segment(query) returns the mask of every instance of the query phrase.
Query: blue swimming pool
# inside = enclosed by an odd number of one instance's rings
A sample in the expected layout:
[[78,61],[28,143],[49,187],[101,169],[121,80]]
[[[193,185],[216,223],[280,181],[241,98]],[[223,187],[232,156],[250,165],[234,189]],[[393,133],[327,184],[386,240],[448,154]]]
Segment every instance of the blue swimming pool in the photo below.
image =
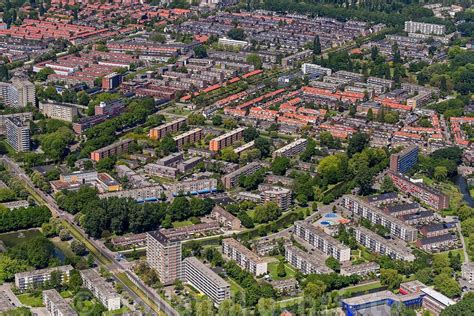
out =
[[338,215],[334,213],[328,213],[324,215],[324,217],[329,218],[334,218],[338,217]]
[[324,226],[328,226],[334,224],[330,221],[321,221],[320,224]]

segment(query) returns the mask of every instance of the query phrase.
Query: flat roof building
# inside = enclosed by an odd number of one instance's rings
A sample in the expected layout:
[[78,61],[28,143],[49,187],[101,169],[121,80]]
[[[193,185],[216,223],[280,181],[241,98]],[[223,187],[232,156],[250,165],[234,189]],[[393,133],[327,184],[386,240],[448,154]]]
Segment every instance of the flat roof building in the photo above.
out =
[[69,278],[70,273],[74,268],[70,265],[49,268],[18,273],[15,274],[15,286],[21,291],[31,288],[42,286],[44,282],[49,281],[51,277],[51,273],[57,271],[61,273],[62,280],[63,282]]
[[240,177],[240,176],[244,175],[247,176],[252,174],[263,168],[259,162],[252,162],[232,172],[227,174],[222,177],[222,181],[226,189],[230,189],[238,185],[238,181]]
[[307,139],[301,138],[300,138],[288,144],[283,147],[278,149],[273,152],[273,157],[293,157],[299,154],[305,150],[308,142]]
[[188,257],[183,260],[183,269],[184,267],[183,279],[208,297],[218,306],[223,301],[230,298],[230,284],[228,283],[199,260],[195,257]]
[[245,128],[241,127],[240,127],[210,140],[209,146],[209,150],[214,151],[219,151],[226,147],[230,146],[241,139],[242,139]]
[[313,273],[320,274],[328,274],[334,272],[333,270],[326,266],[325,262],[324,257],[319,256],[311,251],[305,251],[295,246],[291,245],[285,245],[285,259],[289,264],[293,266],[299,270],[304,274],[309,274]]
[[399,219],[391,215],[384,212],[380,209],[372,205],[358,197],[353,195],[344,195],[343,200],[344,206],[350,211],[352,212],[353,216],[368,219],[373,224],[381,225],[389,229],[391,235],[411,243],[417,239],[417,229],[405,223]]
[[310,223],[303,221],[298,221],[294,223],[294,234],[298,237],[309,243],[313,247],[320,250],[327,255],[332,256],[340,262],[349,261],[350,259],[350,248],[344,245],[334,238]]
[[49,290],[44,290],[42,293],[43,299],[43,303],[46,308],[50,314],[50,315],[55,316],[74,316],[78,314],[54,288]]
[[390,155],[390,170],[393,172],[398,172],[403,174],[407,172],[417,163],[418,159],[419,147],[415,145],[412,145],[407,147],[398,153]]
[[227,238],[222,241],[222,251],[225,256],[230,259],[234,261],[243,269],[253,273],[256,277],[267,273],[267,261],[264,260],[236,240],[232,238]]
[[147,261],[151,268],[156,269],[161,282],[165,285],[173,284],[177,280],[182,278],[182,248],[181,241],[169,238],[159,231],[153,231],[151,232],[147,232],[147,242],[146,255]]
[[25,152],[31,150],[30,137],[30,127],[28,122],[25,122],[16,117],[8,117],[5,121],[6,134],[7,142],[14,148],[16,152]]
[[93,269],[88,269],[86,270],[81,270],[79,271],[83,281],[83,287],[87,288],[109,311],[120,309],[121,305],[121,300],[119,294],[115,290],[112,284],[107,282]]
[[186,122],[186,118],[179,118],[167,123],[166,123],[154,128],[150,129],[149,136],[152,139],[156,140],[160,139],[169,134],[177,132]]
[[129,138],[118,141],[112,144],[91,152],[90,157],[91,155],[91,159],[97,162],[101,160],[102,159],[112,156],[117,156],[123,153],[127,153],[129,145],[133,142],[133,140]]
[[386,239],[379,235],[364,227],[360,226],[358,227],[354,227],[354,234],[357,242],[366,247],[371,251],[377,253],[388,256],[393,259],[408,261],[414,261],[415,257],[407,246],[400,243],[392,239]]

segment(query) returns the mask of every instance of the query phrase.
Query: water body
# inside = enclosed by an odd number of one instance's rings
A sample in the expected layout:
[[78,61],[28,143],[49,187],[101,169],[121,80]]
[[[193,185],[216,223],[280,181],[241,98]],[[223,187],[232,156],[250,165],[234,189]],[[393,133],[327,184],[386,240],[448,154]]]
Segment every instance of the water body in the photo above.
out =
[[469,188],[467,182],[465,178],[459,175],[457,175],[454,179],[456,184],[460,190],[463,196],[463,200],[471,207],[474,207],[474,200],[471,196],[469,192]]

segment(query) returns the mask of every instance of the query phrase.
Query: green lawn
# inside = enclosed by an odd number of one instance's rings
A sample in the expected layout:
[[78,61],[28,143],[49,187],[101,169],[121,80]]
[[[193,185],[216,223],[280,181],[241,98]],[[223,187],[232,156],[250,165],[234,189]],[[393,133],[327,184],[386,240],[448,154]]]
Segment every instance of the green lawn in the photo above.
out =
[[469,191],[471,197],[474,197],[474,187],[472,188],[470,188]]
[[285,264],[286,277],[279,277],[277,273],[277,268],[279,264],[279,262],[271,262],[273,263],[269,263],[267,267],[272,280],[276,280],[287,279],[295,276],[296,275],[296,271],[290,266],[286,263]]
[[17,296],[21,303],[24,305],[32,307],[41,307],[45,306],[43,304],[41,295],[39,296],[33,296],[30,294],[29,293],[25,293]]
[[172,223],[173,227],[174,228],[178,228],[192,225],[194,224],[190,221],[180,221],[182,222],[177,221]]
[[70,291],[66,290],[61,292],[60,293],[61,297],[67,299],[65,298],[69,298],[73,297],[73,293]]
[[351,287],[347,289],[343,289],[338,291],[340,296],[350,296],[354,294],[355,293],[364,293],[367,291],[375,289],[382,287],[381,286],[380,282],[377,281],[377,282],[362,285],[358,286]]
[[227,278],[228,283],[230,284],[231,296],[233,296],[238,292],[242,293],[244,292],[241,286],[236,282],[232,279],[231,278]]
[[[464,262],[464,253],[462,249],[454,249],[456,250],[451,250],[451,251],[453,255],[457,255],[459,253],[461,256],[461,262]],[[448,258],[449,252],[450,251],[444,251],[446,252],[442,252],[435,254],[433,255],[435,256],[442,256]]]
[[121,308],[113,311],[109,311],[103,312],[102,316],[123,315],[122,314],[128,313],[130,310],[125,306],[124,306]]

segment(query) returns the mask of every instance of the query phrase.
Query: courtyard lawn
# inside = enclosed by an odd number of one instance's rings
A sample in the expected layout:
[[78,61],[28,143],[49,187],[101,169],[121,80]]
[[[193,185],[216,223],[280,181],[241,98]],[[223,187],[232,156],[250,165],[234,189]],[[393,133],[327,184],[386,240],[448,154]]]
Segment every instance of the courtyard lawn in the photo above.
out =
[[127,314],[130,310],[125,306],[122,307],[122,308],[115,310],[111,311],[107,311],[103,312],[102,316],[107,316],[118,315]]
[[26,294],[21,294],[17,296],[21,303],[24,305],[31,307],[43,307],[42,297],[41,295],[37,296],[34,296],[28,293],[24,293]]
[[279,262],[273,262],[268,264],[268,271],[272,279],[273,280],[277,280],[288,279],[293,277],[296,275],[296,271],[290,266],[286,263],[284,264],[286,273],[286,276],[284,277],[279,277],[277,272],[277,268],[279,264]]

